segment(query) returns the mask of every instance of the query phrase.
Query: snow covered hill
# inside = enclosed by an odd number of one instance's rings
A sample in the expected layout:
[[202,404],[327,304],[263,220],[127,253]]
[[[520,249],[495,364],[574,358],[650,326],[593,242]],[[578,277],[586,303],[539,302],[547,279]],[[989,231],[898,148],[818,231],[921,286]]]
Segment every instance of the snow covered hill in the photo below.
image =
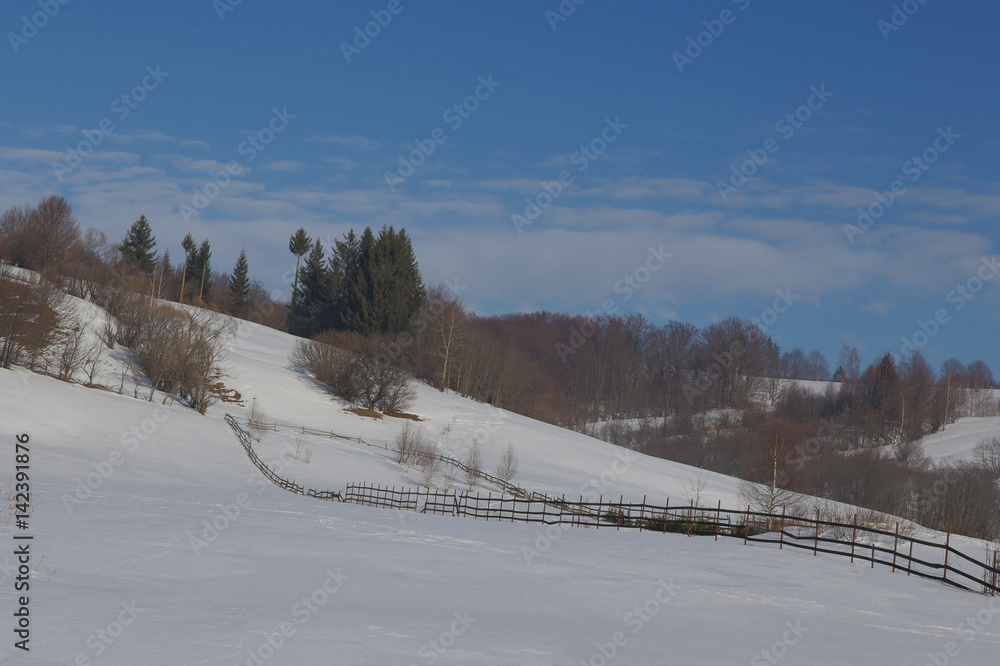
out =
[[969,460],[973,459],[973,450],[979,442],[993,437],[1000,436],[1000,417],[986,417],[984,418],[963,418],[943,431],[927,437],[922,440],[925,452],[930,458],[936,461],[944,459]]
[[[535,664],[706,664],[993,663],[1000,644],[1000,601],[841,559],[678,535],[556,528],[419,515],[319,501],[287,493],[263,481],[222,417],[227,410],[242,418],[248,407],[218,404],[202,416],[182,406],[118,395],[16,370],[0,372],[0,482],[14,474],[16,436],[29,434],[32,513],[27,531],[8,523],[0,543],[0,602],[4,621],[0,663],[15,664]],[[489,469],[509,443],[520,457],[519,485],[556,494],[684,499],[703,478],[702,504],[738,505],[736,480],[628,452],[597,440],[421,386],[410,410],[440,450],[461,456],[473,438],[484,444]],[[287,364],[293,337],[244,322],[229,354],[227,383],[249,400],[256,396],[271,419],[385,443],[393,439],[406,420],[357,417]],[[383,449],[331,438],[265,433],[257,453],[298,483],[335,490],[359,481],[412,486],[422,482],[416,471],[398,467]],[[16,592],[15,534],[30,535],[30,592]],[[22,595],[30,596],[30,653],[15,649],[14,615]],[[109,358],[104,383],[117,385],[118,362]]]

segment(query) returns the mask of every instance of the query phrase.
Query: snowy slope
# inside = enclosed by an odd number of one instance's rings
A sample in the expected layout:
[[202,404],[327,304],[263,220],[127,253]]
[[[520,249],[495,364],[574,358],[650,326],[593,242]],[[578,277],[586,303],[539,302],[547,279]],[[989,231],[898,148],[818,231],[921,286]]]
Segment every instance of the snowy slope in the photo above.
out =
[[[409,411],[423,419],[417,424],[442,452],[462,458],[475,437],[483,447],[487,469],[491,469],[506,447],[512,444],[521,463],[516,482],[526,488],[577,498],[581,495],[648,497],[662,501],[671,496],[677,504],[701,475],[703,480],[702,503],[738,505],[738,483],[732,478],[670,462],[635,454],[596,439],[417,384],[417,399]],[[287,357],[296,338],[264,327],[242,323],[227,363],[233,376],[227,383],[240,391],[248,403],[256,395],[271,420],[326,430],[380,444],[391,443],[406,421],[392,418],[376,420],[345,412],[343,403],[317,388],[311,379],[289,369]],[[312,463],[295,466],[298,477],[317,487],[322,480],[332,489],[342,488],[348,482],[368,481],[392,485],[413,485],[420,482],[416,471],[405,472],[387,464],[387,453],[368,447],[306,436],[297,438],[312,452]],[[286,443],[294,446],[296,437],[283,433],[266,435],[259,450],[276,456]],[[213,416],[223,413],[226,407],[218,405],[209,411]],[[248,410],[228,408],[240,417]]]
[[985,418],[964,418],[949,426],[944,430],[929,436],[922,440],[925,452],[933,460],[951,459],[960,460],[971,460],[973,456],[973,450],[979,442],[1000,435],[1000,417],[987,417]]
[[[880,569],[870,570],[847,562],[726,540],[606,530],[567,530],[427,516],[316,501],[264,484],[222,417],[226,410],[245,416],[246,407],[215,405],[205,417],[181,406],[152,403],[17,371],[0,371],[0,481],[11,476],[15,435],[30,433],[32,500],[32,557],[30,654],[12,649],[14,541],[0,538],[0,613],[5,619],[0,654],[10,664],[434,664],[767,663],[779,656],[788,664],[925,663],[931,654],[959,651],[963,663],[993,663],[1000,640],[1000,622],[967,632],[966,617],[994,618],[1000,602]],[[695,469],[638,455],[621,460],[622,451],[608,444],[421,386],[411,410],[442,449],[459,454],[473,436],[485,442],[489,467],[510,442],[521,459],[520,485],[548,492],[681,498],[698,474]],[[229,383],[248,399],[256,395],[273,420],[327,429],[376,443],[392,440],[404,421],[359,418],[286,365],[292,337],[245,323],[229,357]],[[340,489],[350,480],[415,486],[416,472],[398,468],[384,450],[327,438],[302,437],[299,459],[281,463],[280,451],[297,438],[271,432],[258,447],[261,458],[283,465],[283,475],[319,488]],[[736,481],[706,472],[702,502],[736,504]]]

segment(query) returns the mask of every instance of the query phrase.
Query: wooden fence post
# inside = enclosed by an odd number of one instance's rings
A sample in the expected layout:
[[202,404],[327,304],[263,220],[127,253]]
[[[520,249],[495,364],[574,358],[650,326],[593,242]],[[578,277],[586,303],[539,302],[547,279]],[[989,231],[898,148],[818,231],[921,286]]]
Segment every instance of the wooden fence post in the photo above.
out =
[[945,552],[944,565],[943,578],[946,582],[947,579],[948,567],[948,559],[950,543],[950,531],[946,535],[946,541]]
[[745,515],[744,532],[744,545],[747,545],[748,541],[747,537],[748,537],[749,526],[750,510],[750,505],[748,505],[747,510]]
[[603,495],[601,495],[599,499],[599,506],[597,516],[597,524],[595,529],[599,529],[599,525],[601,520],[601,511],[603,504]]
[[[993,562],[993,569],[997,569],[998,559],[998,551],[994,551]],[[992,574],[992,584],[995,588],[997,584],[997,574],[995,570]],[[991,595],[995,595],[996,591],[991,589]]]
[[898,544],[899,525],[898,520],[895,525],[895,531],[894,544],[893,555],[892,572],[895,573],[896,569],[896,562],[897,556],[896,556]]
[[907,575],[910,576],[910,572],[912,565],[912,560],[913,542],[911,538],[909,548],[909,554],[907,562]]
[[622,524],[623,514],[622,506],[623,502],[623,495],[620,496],[620,501],[618,509],[618,513],[616,523],[616,531],[620,530],[621,522]]
[[718,537],[721,523],[720,519],[721,511],[721,500],[722,499],[718,500],[716,521],[715,522],[715,541],[718,541]]
[[643,528],[644,518],[644,513],[646,505],[646,495],[644,495],[643,500],[641,507],[639,525],[639,532],[641,533]]
[[691,499],[690,502],[688,522],[688,536],[690,537],[692,536],[693,522],[693,499]]
[[781,522],[779,530],[779,550],[783,550],[783,541],[785,522],[786,508],[783,504],[782,510],[783,509]]
[[818,507],[816,510],[816,521],[815,525],[814,546],[814,558],[818,553],[818,538],[820,519],[820,511]]
[[667,520],[669,512],[669,497],[667,497],[663,517],[663,533],[666,533]]
[[853,565],[854,561],[855,547],[857,527],[857,519],[858,515],[856,512],[854,515],[854,525],[852,535],[851,562]]

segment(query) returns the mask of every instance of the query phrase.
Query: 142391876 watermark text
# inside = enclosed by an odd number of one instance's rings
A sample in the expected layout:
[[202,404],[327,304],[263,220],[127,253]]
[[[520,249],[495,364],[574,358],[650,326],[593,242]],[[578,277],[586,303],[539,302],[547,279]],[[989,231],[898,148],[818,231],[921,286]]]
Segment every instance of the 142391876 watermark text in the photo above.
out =
[[30,514],[30,450],[28,444],[30,438],[28,434],[20,434],[15,437],[15,484],[14,493],[15,525],[19,532],[14,533],[14,554],[17,566],[14,588],[17,594],[14,621],[15,648],[26,651],[30,651],[30,588],[31,554],[30,547],[33,536],[28,534]]

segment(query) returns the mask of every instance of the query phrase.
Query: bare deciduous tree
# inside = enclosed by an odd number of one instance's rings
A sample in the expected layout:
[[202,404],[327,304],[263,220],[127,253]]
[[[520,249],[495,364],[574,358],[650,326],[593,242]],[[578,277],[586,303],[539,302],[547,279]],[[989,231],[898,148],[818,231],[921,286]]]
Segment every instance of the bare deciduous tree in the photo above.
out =
[[482,447],[478,439],[473,439],[472,444],[463,462],[467,468],[464,471],[465,481],[469,491],[471,491],[482,475],[484,461]]
[[426,345],[428,355],[438,363],[435,382],[441,391],[450,385],[453,368],[453,359],[459,354],[465,343],[467,335],[466,315],[459,300],[451,295],[444,286],[438,285],[428,290],[427,297],[422,313],[427,323]]
[[739,489],[741,497],[757,511],[773,514],[782,506],[794,508],[801,496],[791,488],[797,486],[801,471],[795,463],[796,455],[796,446],[804,438],[794,425],[773,421],[765,426],[755,445],[749,468],[744,473],[745,480],[740,482]]
[[[91,317],[87,322],[78,322],[70,329],[64,332],[62,339],[62,347],[57,360],[57,378],[66,381],[72,381],[75,374],[83,368],[89,349],[86,342],[87,334],[87,328],[95,317]],[[69,313],[64,313],[67,318]]]
[[250,432],[250,436],[254,438],[259,443],[263,433],[267,428],[266,419],[266,413],[255,395],[252,401],[248,416],[248,427]]
[[102,340],[98,339],[94,339],[84,348],[82,368],[87,378],[86,386],[95,386],[95,380],[101,368],[105,346]]
[[980,441],[975,447],[973,451],[973,459],[978,465],[988,471],[995,479],[1000,480],[1000,436],[994,436]]
[[14,364],[24,364],[33,369],[40,365],[44,368],[48,364],[47,357],[49,350],[58,340],[64,315],[63,303],[65,294],[46,282],[28,274],[20,273],[6,266],[0,266],[0,367],[7,368]]
[[433,487],[434,481],[440,473],[442,464],[439,458],[434,455],[426,455],[421,457],[419,465],[424,481],[424,485],[428,488]]
[[519,464],[517,456],[512,444],[509,444],[497,464],[495,471],[496,476],[507,484],[511,484],[517,473]]
[[232,333],[232,325],[220,315],[206,310],[186,311],[163,305],[143,305],[129,324],[129,340],[134,339],[133,347],[137,365],[150,382],[150,402],[156,390],[178,395],[203,414],[223,390],[221,365],[226,353],[226,345]]
[[418,452],[423,446],[424,437],[422,431],[407,422],[396,436],[394,444],[394,449],[397,463],[404,465],[409,465],[417,461]]

